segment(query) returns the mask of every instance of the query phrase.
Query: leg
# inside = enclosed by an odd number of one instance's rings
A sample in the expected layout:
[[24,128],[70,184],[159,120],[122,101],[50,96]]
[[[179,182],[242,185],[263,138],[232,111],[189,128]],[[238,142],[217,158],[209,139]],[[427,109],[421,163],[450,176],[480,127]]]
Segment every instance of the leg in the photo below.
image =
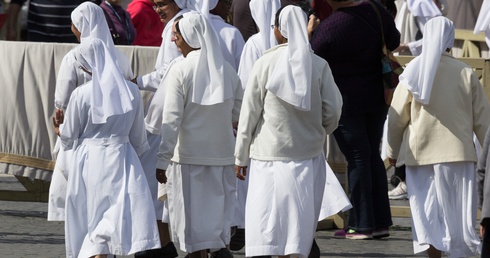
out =
[[367,133],[365,115],[358,115],[356,116],[342,116],[339,122],[338,128],[334,131],[334,135],[340,149],[348,161],[348,182],[351,202],[353,206],[349,213],[348,227],[358,231],[370,232],[374,227],[373,204],[371,195],[372,191],[371,161],[370,144]]
[[162,248],[163,247],[164,247],[171,242],[168,223],[163,223],[162,220],[157,220],[157,224],[160,238]]
[[490,257],[490,229],[485,228],[485,230],[483,234],[482,247],[482,251],[481,256],[482,258],[486,257]]
[[431,245],[427,251],[428,257],[431,258],[441,258],[442,256],[442,255],[441,251],[440,251],[436,249]]
[[371,196],[373,205],[372,209],[374,217],[374,229],[386,229],[392,225],[390,205],[387,193],[388,192],[386,170],[380,154],[380,148],[383,132],[383,126],[386,119],[386,113],[384,110],[381,110],[366,114],[366,129],[369,143],[370,157],[370,165],[372,188]]
[[189,254],[189,258],[207,258],[207,251],[205,250],[199,250],[201,251],[197,251]]

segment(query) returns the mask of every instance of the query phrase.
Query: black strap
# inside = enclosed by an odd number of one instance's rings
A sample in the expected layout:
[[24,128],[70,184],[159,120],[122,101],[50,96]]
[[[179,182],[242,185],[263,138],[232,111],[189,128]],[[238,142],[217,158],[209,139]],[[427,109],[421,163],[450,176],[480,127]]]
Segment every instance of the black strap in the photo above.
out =
[[379,21],[381,30],[382,40],[382,47],[385,48],[386,46],[384,35],[384,30],[382,21],[381,16],[379,10],[374,3],[373,4],[370,0],[366,1],[372,6],[375,11]]
[[[101,8],[103,11],[106,19],[110,28],[113,38],[115,37],[119,38],[119,35],[113,22],[111,18],[104,8]],[[116,43],[115,41],[114,43]]]

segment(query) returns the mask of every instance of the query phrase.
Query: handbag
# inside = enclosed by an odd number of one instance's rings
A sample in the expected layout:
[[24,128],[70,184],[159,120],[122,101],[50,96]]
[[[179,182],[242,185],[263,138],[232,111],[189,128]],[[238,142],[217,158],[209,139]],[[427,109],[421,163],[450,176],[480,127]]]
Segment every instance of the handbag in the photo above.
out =
[[374,9],[376,13],[381,26],[382,46],[381,65],[381,69],[384,88],[384,93],[385,101],[388,106],[391,105],[391,101],[395,90],[399,82],[399,76],[403,71],[403,67],[399,63],[393,54],[386,46],[382,21],[378,8],[370,1],[368,1]]

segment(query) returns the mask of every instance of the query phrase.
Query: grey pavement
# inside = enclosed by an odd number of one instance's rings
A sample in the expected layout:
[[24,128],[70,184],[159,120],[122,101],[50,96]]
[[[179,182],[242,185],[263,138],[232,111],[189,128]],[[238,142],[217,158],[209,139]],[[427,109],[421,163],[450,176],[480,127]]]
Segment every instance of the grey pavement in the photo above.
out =
[[[64,234],[64,226],[62,222],[46,222],[47,212],[47,203],[15,202],[0,201],[0,258],[14,257],[18,258],[43,257],[65,257]],[[332,238],[335,230],[317,231],[316,239],[321,251],[321,257],[425,257],[425,255],[413,255],[410,225],[410,218],[393,218],[394,225],[391,229],[389,238],[382,240],[349,240]],[[23,190],[22,185],[12,176],[0,175],[0,190]],[[234,257],[239,258],[246,257],[243,249],[234,253]],[[408,205],[408,201],[396,201],[394,205]],[[185,254],[179,251],[179,257],[184,257]],[[128,258],[134,256],[122,256]]]

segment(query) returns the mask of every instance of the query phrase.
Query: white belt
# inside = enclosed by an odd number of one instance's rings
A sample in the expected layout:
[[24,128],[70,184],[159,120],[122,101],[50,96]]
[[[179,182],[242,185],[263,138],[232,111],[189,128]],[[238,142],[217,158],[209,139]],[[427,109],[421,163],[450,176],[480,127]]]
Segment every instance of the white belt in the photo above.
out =
[[79,139],[78,144],[79,145],[100,145],[105,146],[118,144],[122,144],[130,141],[128,136],[114,136],[116,137],[104,138],[83,138]]

